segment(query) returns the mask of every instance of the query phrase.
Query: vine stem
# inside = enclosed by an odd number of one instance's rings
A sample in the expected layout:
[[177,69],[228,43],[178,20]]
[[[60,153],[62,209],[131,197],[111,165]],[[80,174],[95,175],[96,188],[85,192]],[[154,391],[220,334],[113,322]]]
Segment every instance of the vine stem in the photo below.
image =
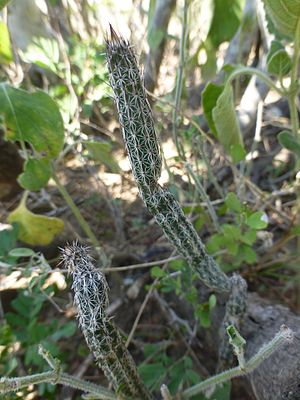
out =
[[91,229],[89,225],[82,215],[80,211],[67,191],[60,181],[54,170],[52,168],[52,172],[51,176],[56,183],[57,187],[64,199],[76,218],[81,227],[86,234],[89,239],[98,252],[103,267],[104,267],[109,265],[109,261],[104,251],[95,235]]
[[65,373],[59,373],[54,370],[41,373],[22,377],[16,377],[10,378],[4,377],[0,379],[0,393],[7,393],[12,391],[16,391],[29,386],[29,385],[45,383],[60,384],[67,386],[90,393],[94,394],[98,398],[108,400],[117,400],[117,397],[111,392],[107,389],[99,385],[94,384],[74,377]]
[[182,93],[183,83],[183,78],[185,58],[185,53],[188,30],[187,21],[189,4],[190,0],[184,0],[183,14],[182,31],[180,42],[180,46],[179,63],[177,79],[176,86],[175,99],[175,103],[172,118],[173,132],[173,136],[178,153],[181,158],[185,161],[185,156],[183,147],[179,140],[178,133],[178,120],[177,122],[179,112]]
[[287,342],[292,342],[294,334],[291,329],[284,325],[282,325],[278,333],[274,337],[271,341],[264,345],[253,357],[246,361],[244,367],[238,366],[211,377],[187,389],[183,392],[182,397],[184,400],[189,399],[194,396],[204,391],[213,386],[220,384],[233,378],[248,374],[258,367],[263,361],[269,357],[282,345]]

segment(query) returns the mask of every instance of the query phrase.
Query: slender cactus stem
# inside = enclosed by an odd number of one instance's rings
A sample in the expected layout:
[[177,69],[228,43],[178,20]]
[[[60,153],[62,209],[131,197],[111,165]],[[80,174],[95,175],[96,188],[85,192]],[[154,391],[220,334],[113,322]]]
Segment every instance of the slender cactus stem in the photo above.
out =
[[77,308],[79,322],[88,346],[94,355],[96,362],[103,371],[109,381],[113,386],[116,393],[123,399],[136,399],[151,400],[151,396],[142,382],[139,376],[134,362],[126,347],[120,332],[111,320],[105,313],[109,303],[108,296],[108,287],[104,276],[93,264],[87,248],[75,242],[62,251],[62,259],[71,274],[73,278],[74,302]]

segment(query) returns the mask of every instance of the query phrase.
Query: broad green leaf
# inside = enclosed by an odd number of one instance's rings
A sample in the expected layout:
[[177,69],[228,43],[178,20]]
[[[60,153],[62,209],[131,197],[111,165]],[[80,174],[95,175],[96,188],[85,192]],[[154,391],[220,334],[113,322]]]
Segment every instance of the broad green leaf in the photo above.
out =
[[248,217],[246,221],[246,224],[250,227],[257,230],[266,228],[268,225],[266,214],[260,211],[256,211],[258,212],[255,212]]
[[267,58],[267,62],[268,72],[277,76],[282,77],[286,75],[290,72],[292,66],[292,62],[289,56],[284,47],[279,41],[276,40],[272,42]]
[[11,49],[10,38],[7,26],[4,22],[0,22],[0,63],[5,64],[9,64],[13,59],[12,51]]
[[51,168],[48,160],[44,158],[42,159],[35,159],[31,158],[26,161],[24,168],[24,172],[19,176],[18,181],[23,188],[31,191],[35,191],[39,190],[44,187],[47,183],[51,175]]
[[240,144],[235,144],[231,146],[229,153],[231,157],[233,162],[236,163],[241,162],[239,161],[245,160],[246,156],[246,151],[242,145]]
[[32,249],[28,248],[24,248],[20,247],[21,248],[16,248],[11,250],[9,253],[10,256],[19,257],[30,257],[34,255],[35,253]]
[[50,70],[56,74],[59,75],[58,67],[60,54],[59,53],[59,49],[57,41],[52,39],[40,38],[36,38],[34,43],[30,44],[27,49],[22,58],[25,62],[32,63],[36,64],[42,68]]
[[242,210],[242,205],[235,193],[231,192],[227,194],[225,201],[226,204],[229,209],[238,213],[240,213]]
[[241,22],[242,18],[243,9],[245,1],[243,0],[214,0],[214,13],[209,33],[208,34],[208,39],[211,40],[215,48],[216,48],[222,43],[226,41],[230,41],[238,29]]
[[94,161],[99,162],[104,164],[109,168],[110,168],[112,172],[119,173],[120,169],[117,162],[114,159],[112,155],[112,146],[108,143],[104,143],[93,141],[84,141],[86,142],[82,142],[88,151],[90,159],[91,157]]
[[216,84],[212,82],[209,82],[206,86],[202,93],[202,103],[203,111],[209,127],[213,134],[217,137],[217,131],[213,118],[212,112],[216,104],[219,97],[223,91],[225,86],[221,86]]
[[231,85],[227,84],[222,92],[218,98],[216,105],[212,111],[212,114],[215,125],[217,131],[218,139],[223,146],[226,151],[229,152],[232,146],[238,144],[242,146],[243,142],[241,133],[235,110],[233,96],[233,91]]
[[41,215],[35,214],[28,210],[24,201],[21,201],[20,205],[13,211],[9,214],[8,218],[8,222],[11,223],[16,222],[19,226],[19,231],[18,238],[22,241],[28,244],[33,245],[47,245],[52,242],[54,236],[61,232],[64,227],[64,223],[61,219],[49,217]]
[[8,3],[12,0],[0,0],[0,10],[2,10],[7,4],[8,6]]
[[263,0],[267,14],[271,19],[275,27],[280,33],[285,35],[292,39],[294,38],[297,31],[297,26],[300,20],[300,0]]
[[299,138],[294,135],[290,132],[285,130],[285,131],[280,132],[278,136],[279,143],[284,147],[292,152],[299,158],[300,158],[300,142]]
[[148,39],[149,47],[153,50],[157,49],[166,35],[166,31],[162,29],[158,29],[154,30],[151,29],[148,35]]
[[62,149],[64,141],[64,128],[62,118],[58,108],[54,101],[44,92],[40,91],[32,93],[23,90],[17,89],[2,83],[0,86],[0,115],[4,118],[5,135],[6,139],[17,141],[24,141],[30,143],[36,151],[49,158],[57,156]]

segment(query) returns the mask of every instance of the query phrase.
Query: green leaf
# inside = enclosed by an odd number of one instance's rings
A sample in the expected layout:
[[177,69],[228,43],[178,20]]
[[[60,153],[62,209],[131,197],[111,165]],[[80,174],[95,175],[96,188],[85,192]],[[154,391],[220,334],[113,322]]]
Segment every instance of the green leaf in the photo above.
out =
[[30,143],[36,151],[49,158],[57,156],[62,149],[64,141],[64,128],[62,118],[58,108],[54,101],[45,93],[41,91],[30,93],[26,91],[14,88],[6,84],[1,83],[0,86],[0,115],[4,116],[5,137],[10,140],[17,141],[24,141]]
[[240,253],[242,257],[243,260],[249,264],[252,264],[256,262],[257,260],[257,255],[255,251],[251,247],[247,245],[243,245],[240,249]]
[[275,27],[280,33],[285,35],[294,40],[295,35],[297,31],[297,25],[299,24],[300,14],[300,4],[299,0],[263,0],[267,14],[271,19]]
[[267,65],[269,73],[277,76],[282,77],[286,76],[290,71],[292,67],[292,61],[290,57],[284,48],[284,47],[278,40],[272,41],[272,42],[267,58]]
[[153,266],[155,267],[151,268],[151,276],[154,278],[160,278],[166,276],[166,272],[161,269],[161,268],[157,266]]
[[249,230],[243,234],[240,239],[242,242],[251,246],[256,240],[256,231],[254,230]]
[[295,235],[299,235],[300,233],[300,224],[299,224],[295,226],[291,229],[291,234]]
[[11,47],[10,40],[9,32],[7,26],[4,22],[0,22],[0,63],[5,64],[9,64],[13,59],[12,51]]
[[164,363],[158,362],[160,363],[147,364],[143,364],[138,367],[138,371],[147,387],[152,387],[157,385],[164,376],[165,374],[165,368],[163,364]]
[[8,3],[12,0],[0,0],[0,10],[2,10],[7,4],[8,6]]
[[248,226],[256,230],[263,229],[265,229],[268,225],[266,214],[260,211],[257,211],[252,214],[247,218],[246,223]]
[[152,28],[149,32],[148,37],[148,41],[149,47],[153,50],[157,49],[166,35],[166,31],[162,29],[155,29],[154,31]]
[[240,213],[242,210],[242,205],[235,193],[231,192],[227,194],[225,201],[225,203],[229,209],[238,213]]
[[23,188],[31,191],[35,191],[39,190],[44,187],[47,183],[51,175],[51,168],[48,160],[44,158],[38,159],[29,158],[26,162],[24,166],[24,171],[18,178],[18,182]]
[[35,253],[32,249],[28,248],[24,248],[20,247],[21,248],[16,248],[11,250],[9,253],[10,256],[18,257],[30,257],[34,255],[35,255]]
[[56,330],[56,331],[52,336],[52,337],[55,341],[60,339],[63,338],[68,338],[72,336],[73,336],[77,329],[76,323],[73,321],[72,321],[65,323],[63,326]]
[[86,142],[82,142],[87,149],[89,154],[89,157],[93,159],[94,161],[102,163],[106,165],[112,172],[117,173],[120,171],[118,164],[114,159],[112,155],[112,148],[111,144],[107,143],[103,143],[94,141],[84,141]]
[[230,83],[225,85],[225,87],[223,91],[217,100],[216,106],[212,112],[213,119],[217,130],[218,139],[223,146],[226,151],[229,152],[232,146],[238,144],[242,146],[243,142],[241,133],[235,110],[233,98],[233,91]]
[[299,158],[300,158],[300,142],[299,138],[294,135],[289,131],[284,130],[278,134],[278,139],[280,144],[284,147],[292,152]]
[[52,39],[44,38],[35,38],[35,41],[29,45],[26,51],[23,56],[23,61],[30,63],[34,63],[42,68],[50,70],[59,76],[58,66],[59,60],[59,47],[57,41]]
[[49,217],[32,213],[27,209],[24,201],[22,201],[18,207],[13,211],[9,214],[8,219],[9,223],[15,222],[19,224],[19,229],[18,238],[22,241],[28,244],[33,245],[47,245],[51,243],[55,235],[56,235],[62,231],[64,227],[64,223],[61,219]]
[[230,41],[236,32],[241,22],[244,4],[244,1],[238,0],[214,0],[214,13],[213,18],[210,29],[208,35],[208,39],[211,40],[215,48],[216,48],[222,43],[226,41]]
[[235,145],[232,145],[229,151],[229,153],[231,157],[233,162],[236,163],[241,162],[239,161],[245,160],[246,155],[246,151],[242,145],[238,144],[233,144]]
[[224,90],[224,86],[218,85],[212,82],[209,82],[206,86],[202,93],[202,105],[203,111],[209,127],[213,134],[217,137],[217,131],[213,118],[212,112],[215,106],[216,106],[217,100],[223,91]]

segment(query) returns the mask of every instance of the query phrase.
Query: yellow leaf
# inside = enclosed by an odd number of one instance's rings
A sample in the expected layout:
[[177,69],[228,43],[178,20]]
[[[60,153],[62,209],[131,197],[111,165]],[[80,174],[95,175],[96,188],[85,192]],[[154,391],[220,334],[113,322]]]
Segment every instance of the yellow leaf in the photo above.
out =
[[25,201],[21,201],[20,205],[13,211],[9,214],[8,218],[8,222],[11,223],[15,222],[18,223],[19,227],[18,239],[28,244],[33,245],[48,245],[53,240],[54,236],[61,232],[64,228],[64,223],[62,219],[56,218],[35,214],[28,210],[26,206]]

